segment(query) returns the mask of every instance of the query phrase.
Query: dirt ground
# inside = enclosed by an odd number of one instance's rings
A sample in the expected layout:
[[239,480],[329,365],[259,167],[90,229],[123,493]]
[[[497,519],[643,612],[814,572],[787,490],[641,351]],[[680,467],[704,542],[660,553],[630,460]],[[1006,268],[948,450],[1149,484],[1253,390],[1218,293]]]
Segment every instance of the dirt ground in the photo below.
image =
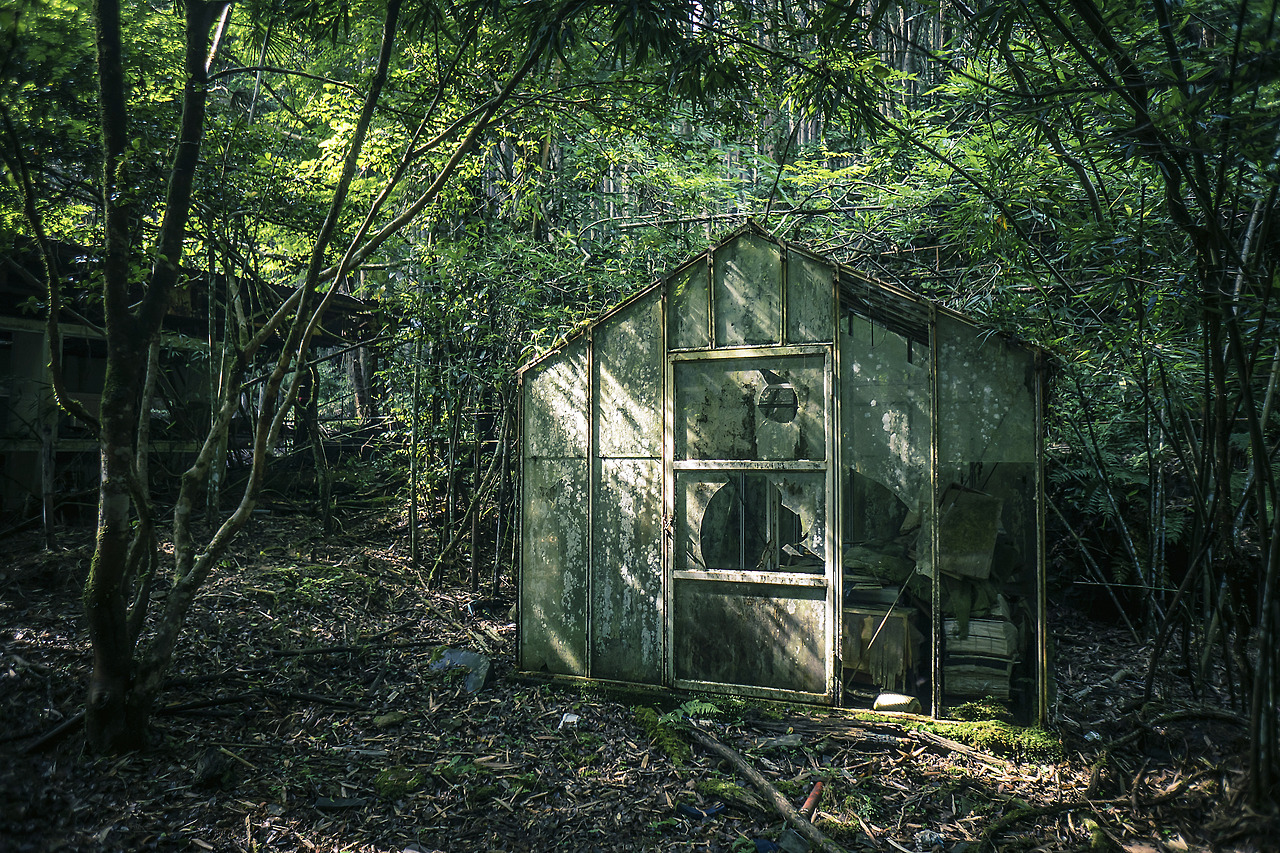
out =
[[[1244,808],[1244,728],[1225,697],[1187,697],[1173,673],[1155,705],[1141,706],[1146,654],[1122,629],[1094,623],[1076,609],[1056,608],[1053,624],[1058,672],[1055,728],[1037,738],[1021,739],[977,726],[948,729],[793,706],[552,686],[515,677],[510,602],[448,588],[429,594],[408,566],[403,531],[370,519],[326,540],[306,518],[256,520],[196,603],[145,752],[109,759],[86,754],[77,722],[90,658],[78,600],[92,551],[86,535],[64,530],[60,550],[44,553],[36,536],[9,538],[0,579],[0,851],[216,850],[221,851],[766,851],[784,836],[785,821],[739,766],[680,734],[687,722],[731,749],[795,807],[823,780],[813,824],[848,851],[1110,850],[1144,853],[1280,850],[1279,825]],[[481,665],[451,666],[456,650],[482,651],[492,668],[483,685]]]

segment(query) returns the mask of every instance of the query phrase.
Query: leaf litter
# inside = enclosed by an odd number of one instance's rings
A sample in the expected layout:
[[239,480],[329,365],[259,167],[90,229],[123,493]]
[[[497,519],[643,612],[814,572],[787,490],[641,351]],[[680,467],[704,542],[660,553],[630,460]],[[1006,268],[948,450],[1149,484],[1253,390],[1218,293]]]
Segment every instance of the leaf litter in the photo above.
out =
[[[88,755],[75,726],[90,658],[78,600],[92,548],[87,540],[50,555],[41,551],[37,535],[14,539],[0,589],[0,848],[9,851],[151,850],[304,851],[752,851],[776,849],[789,826],[747,770],[797,809],[818,780],[824,783],[811,825],[836,849],[903,853],[1102,850],[1153,853],[1271,850],[1277,823],[1245,808],[1245,730],[1226,697],[1192,698],[1172,674],[1158,685],[1159,703],[1143,706],[1141,677],[1148,649],[1078,613],[1059,613],[1054,625],[1058,651],[1058,713],[1043,752],[974,728],[716,697],[558,686],[518,676],[513,667],[514,635],[508,604],[455,589],[428,592],[409,567],[402,535],[372,519],[326,540],[307,518],[258,519],[193,607],[146,752],[111,759]],[[705,747],[689,727],[721,744],[736,760]],[[492,671],[475,679],[480,658]],[[61,724],[68,734],[46,738]]]

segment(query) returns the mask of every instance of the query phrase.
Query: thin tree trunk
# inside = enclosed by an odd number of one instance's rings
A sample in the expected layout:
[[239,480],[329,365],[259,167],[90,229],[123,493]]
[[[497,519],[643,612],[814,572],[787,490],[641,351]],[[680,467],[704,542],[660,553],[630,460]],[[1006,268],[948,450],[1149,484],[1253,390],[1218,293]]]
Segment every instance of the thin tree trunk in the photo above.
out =
[[332,482],[319,419],[319,396],[320,384],[318,366],[312,365],[307,369],[306,374],[310,392],[304,411],[305,426],[313,454],[315,471],[319,493],[320,512],[323,532],[327,537],[333,533]]
[[501,559],[503,554],[504,528],[506,513],[508,479],[508,433],[506,415],[507,406],[502,395],[498,400],[502,402],[503,416],[503,426],[497,438],[498,446],[494,451],[501,454],[499,473],[499,489],[496,504],[497,509],[495,525],[494,546],[494,557],[491,584],[491,596],[496,598],[499,593],[501,578]]
[[52,411],[53,422],[44,421],[40,427],[41,449],[41,486],[42,516],[44,543],[46,550],[53,551],[57,546],[54,514],[55,510],[55,464],[56,448],[55,435],[57,420],[57,413]]
[[84,596],[85,612],[94,657],[86,704],[86,732],[89,745],[99,751],[131,750],[142,744],[151,696],[136,689],[133,640],[127,610],[125,579],[128,574],[133,500],[146,501],[135,486],[134,449],[141,366],[149,342],[157,334],[179,272],[196,166],[199,160],[207,94],[205,64],[211,19],[208,6],[199,0],[185,0],[185,78],[181,124],[154,257],[145,293],[134,314],[130,301],[132,212],[128,199],[132,195],[126,155],[129,139],[119,0],[96,0],[94,11],[99,78],[99,100],[103,150],[104,294],[107,358],[101,405],[99,515],[95,548]]
[[[478,591],[480,574],[479,563],[479,518],[481,514],[478,510],[471,515],[470,547],[470,586],[473,593]],[[474,436],[472,458],[472,488],[473,494],[478,494],[480,486],[481,432],[481,406],[478,402],[473,418]]]
[[420,390],[422,340],[422,332],[420,328],[415,331],[415,345],[412,378],[411,432],[410,443],[410,507],[409,528],[411,565],[416,571],[420,565],[419,479],[420,475],[419,452]]

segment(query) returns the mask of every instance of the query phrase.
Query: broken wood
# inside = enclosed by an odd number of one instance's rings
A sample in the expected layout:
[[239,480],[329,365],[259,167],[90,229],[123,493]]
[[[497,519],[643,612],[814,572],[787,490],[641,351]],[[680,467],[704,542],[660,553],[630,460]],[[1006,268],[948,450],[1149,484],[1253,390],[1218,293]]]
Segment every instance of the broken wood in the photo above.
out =
[[800,834],[819,849],[831,853],[848,853],[845,849],[829,838],[795,809],[781,792],[737,752],[703,731],[691,726],[686,729],[695,742],[729,762],[759,790],[769,804]]
[[954,740],[929,732],[921,730],[910,731],[910,736],[927,744],[943,748],[949,751],[966,756],[990,768],[1007,773],[1011,772],[1013,765],[1009,762]]

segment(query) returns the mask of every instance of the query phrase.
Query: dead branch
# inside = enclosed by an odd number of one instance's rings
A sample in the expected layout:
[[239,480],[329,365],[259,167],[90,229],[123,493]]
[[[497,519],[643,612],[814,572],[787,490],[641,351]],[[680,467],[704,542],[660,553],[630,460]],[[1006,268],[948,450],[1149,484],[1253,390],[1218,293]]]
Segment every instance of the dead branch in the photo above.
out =
[[737,752],[703,731],[690,726],[687,730],[691,736],[699,745],[726,760],[748,779],[783,818],[801,834],[819,849],[831,853],[848,853],[845,849],[829,838],[807,819],[801,815],[773,785]]
[[261,692],[279,698],[308,702],[352,710],[365,710],[365,706],[359,703],[308,692],[297,692],[287,691],[275,688],[262,688]]
[[1101,750],[1101,754],[1108,754],[1136,740],[1149,733],[1155,733],[1156,727],[1177,721],[1198,719],[1223,721],[1246,727],[1249,723],[1236,714],[1219,709],[1209,708],[1185,708],[1161,714],[1147,722],[1139,718],[1136,722],[1138,727],[1121,737],[1105,745]]
[[921,730],[914,730],[909,733],[910,737],[930,745],[942,748],[952,752],[961,754],[990,768],[1007,773],[1012,771],[1012,763],[951,739],[929,732]]
[[83,710],[68,718],[22,750],[23,754],[32,754],[57,743],[83,724],[85,717],[85,713]]
[[423,640],[392,642],[371,642],[346,645],[339,645],[298,649],[288,649],[270,650],[265,653],[271,656],[286,657],[352,653],[382,649],[404,649],[444,645],[441,641],[432,639]]

